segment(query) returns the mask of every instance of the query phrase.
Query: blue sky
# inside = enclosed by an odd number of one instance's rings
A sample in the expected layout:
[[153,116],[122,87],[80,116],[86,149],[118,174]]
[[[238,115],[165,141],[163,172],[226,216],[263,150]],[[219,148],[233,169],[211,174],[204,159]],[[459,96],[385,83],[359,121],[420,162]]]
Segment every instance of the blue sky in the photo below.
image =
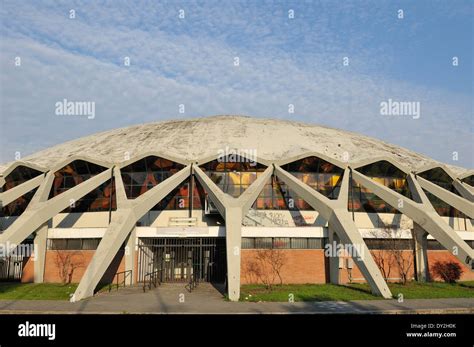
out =
[[[411,149],[447,163],[474,168],[473,113],[473,1],[467,1],[183,1],[112,1],[99,4],[94,1],[1,1],[0,5],[0,134],[1,138],[0,163],[13,160],[16,152],[26,155],[55,144],[104,130],[145,122],[220,114],[242,114],[260,117],[292,119],[354,131]],[[388,99],[421,102],[421,118],[380,116],[380,102]],[[96,118],[55,116],[55,103],[65,98],[74,101],[95,101]],[[131,58],[131,67],[122,65],[125,55]],[[295,114],[288,114],[289,103],[295,104]],[[76,10],[76,19],[69,19],[69,9]],[[459,66],[452,66],[452,56],[459,57]],[[178,104],[185,104],[185,115],[178,112]],[[294,9],[295,19],[288,19],[288,9]],[[21,66],[14,66],[14,57],[21,57]],[[185,19],[178,19],[179,9],[185,10]],[[236,56],[241,60],[239,68],[232,65]],[[453,161],[452,152],[459,152],[459,161]],[[397,18],[399,8],[404,11],[404,19]],[[349,57],[349,66],[343,66],[343,57]]]

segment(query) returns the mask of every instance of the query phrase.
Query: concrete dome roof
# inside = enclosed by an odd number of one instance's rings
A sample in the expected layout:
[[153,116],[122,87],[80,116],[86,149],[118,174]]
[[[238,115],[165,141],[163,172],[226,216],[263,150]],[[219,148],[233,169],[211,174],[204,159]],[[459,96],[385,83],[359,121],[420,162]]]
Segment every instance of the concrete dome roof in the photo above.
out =
[[[84,137],[51,147],[24,158],[21,162],[49,169],[66,160],[77,155],[114,164],[118,164],[126,161],[125,152],[132,159],[151,152],[160,153],[184,161],[201,161],[205,158],[217,157],[218,151],[226,148],[235,149],[256,149],[258,158],[270,161],[280,161],[309,153],[320,154],[332,159],[342,162],[346,151],[349,155],[349,164],[380,157],[387,157],[413,171],[417,171],[425,167],[442,164],[432,159],[411,151],[376,139],[351,132],[315,125],[276,119],[256,118],[244,116],[213,116],[209,117],[163,121],[131,126],[107,131]],[[460,175],[469,171],[462,168],[449,166],[453,173]],[[0,172],[4,172],[13,163],[8,163],[0,166]]]

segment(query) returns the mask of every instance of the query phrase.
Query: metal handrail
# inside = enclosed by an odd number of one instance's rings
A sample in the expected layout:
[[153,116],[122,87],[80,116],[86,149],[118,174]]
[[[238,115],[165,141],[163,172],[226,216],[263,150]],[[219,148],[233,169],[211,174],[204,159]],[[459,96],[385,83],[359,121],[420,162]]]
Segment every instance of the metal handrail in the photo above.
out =
[[[115,285],[117,291],[121,285],[122,283],[124,288],[125,286],[126,288],[126,281],[127,277],[130,277],[130,287],[133,283],[132,270],[125,270],[127,271],[117,272],[115,275],[116,281]],[[120,274],[124,274],[123,279],[119,284],[119,277]],[[109,286],[109,293],[112,289],[112,285],[113,287],[114,283],[110,283]]]
[[[197,279],[194,275],[194,273],[190,273],[192,272],[189,270],[189,281],[185,288],[190,292],[196,288],[198,284],[198,280]],[[191,267],[189,267],[189,269],[193,268]]]
[[[161,285],[160,275],[161,273],[161,269],[159,269],[154,271],[146,273],[144,276],[143,281],[143,290],[145,293],[147,285],[150,291],[151,289],[152,283],[156,289],[157,285]],[[148,284],[147,281],[147,277],[148,279]]]

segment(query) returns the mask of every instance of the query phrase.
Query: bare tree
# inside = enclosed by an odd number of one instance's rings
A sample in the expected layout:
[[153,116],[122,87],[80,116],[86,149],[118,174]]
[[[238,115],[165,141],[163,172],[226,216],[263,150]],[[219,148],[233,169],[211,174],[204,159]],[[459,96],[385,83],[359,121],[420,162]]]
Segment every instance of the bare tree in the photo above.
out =
[[382,238],[386,244],[386,246],[376,252],[371,252],[377,265],[385,279],[388,279],[390,275],[392,266],[395,266],[400,277],[400,281],[404,284],[410,279],[409,276],[414,264],[413,255],[410,253],[407,257],[404,249],[400,245],[400,233],[394,232],[390,225],[385,225],[382,230],[382,236],[380,232],[373,235],[377,238],[383,237]]
[[273,279],[278,276],[280,286],[283,282],[281,274],[281,270],[284,265],[286,261],[286,256],[281,249],[271,248],[273,249],[262,250],[257,254],[257,258],[260,258],[262,262],[268,263],[271,269],[273,275]]
[[55,263],[58,269],[61,280],[63,284],[71,284],[74,272],[78,268],[83,267],[84,265],[83,255],[79,252],[64,251],[56,250],[56,258]]
[[246,271],[257,278],[257,280],[263,283],[267,289],[271,290],[277,278],[278,278],[280,286],[283,282],[281,271],[286,261],[286,256],[281,249],[271,248],[273,249],[259,249],[257,252],[254,260],[247,262]]
[[254,283],[263,282],[261,278],[262,277],[262,273],[261,268],[258,263],[257,261],[252,259],[253,260],[250,260],[246,261],[244,267],[246,276],[249,283]]
[[[389,279],[391,272],[391,268],[393,264],[393,257],[390,251],[386,248],[382,248],[375,251],[371,251],[372,256],[375,262],[382,274],[385,280]],[[391,237],[391,233],[385,228],[383,230],[383,236],[387,238]],[[373,233],[374,237],[380,237],[380,235],[376,233]]]
[[411,254],[408,256],[404,256],[404,250],[402,249],[395,249],[391,252],[393,252],[393,256],[395,264],[397,267],[398,272],[402,283],[406,284],[409,279],[409,274],[413,267],[413,255]]

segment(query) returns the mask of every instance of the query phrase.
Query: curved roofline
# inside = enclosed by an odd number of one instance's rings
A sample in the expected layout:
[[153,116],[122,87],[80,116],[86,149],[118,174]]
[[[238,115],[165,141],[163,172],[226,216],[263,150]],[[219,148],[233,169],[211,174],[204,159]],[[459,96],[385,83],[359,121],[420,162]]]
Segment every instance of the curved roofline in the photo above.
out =
[[388,162],[406,174],[408,174],[412,171],[407,167],[401,163],[387,156],[376,156],[378,157],[364,159],[358,162],[353,165],[350,165],[352,169],[356,170],[362,167],[382,161],[386,161]]
[[[200,158],[197,158],[194,162],[199,166],[206,164],[221,157],[222,157],[222,155],[216,154],[217,155],[213,155]],[[274,163],[270,160],[266,159],[256,156],[256,158],[250,158],[244,153],[242,154],[238,154],[238,155],[247,159],[250,160],[256,159],[256,162],[263,165],[267,166],[267,167],[273,164]]]
[[450,169],[444,164],[440,163],[433,163],[428,165],[427,165],[418,170],[417,170],[415,174],[418,175],[425,172],[435,168],[439,168],[446,172],[451,179],[453,180],[459,177]]
[[467,173],[462,174],[457,177],[458,179],[462,180],[472,175],[474,175],[474,170],[470,170],[466,172]]
[[34,163],[29,163],[31,162],[21,160],[17,160],[12,162],[3,173],[0,173],[0,177],[4,178],[10,174],[13,170],[20,166],[24,166],[41,172],[44,173],[48,171],[48,169]]
[[328,156],[322,153],[321,153],[313,151],[309,152],[306,152],[296,156],[291,157],[291,158],[280,160],[275,161],[274,164],[280,166],[288,164],[298,160],[313,156],[328,162],[342,169],[345,169],[349,164]]
[[[404,172],[422,172],[437,166],[441,167],[453,177],[467,177],[472,170],[441,163],[427,156],[376,138],[350,131],[299,121],[265,117],[253,117],[242,115],[214,115],[212,116],[165,120],[137,124],[104,131],[67,141],[39,151],[28,156],[24,160],[11,162],[3,166],[3,177],[21,164],[32,168],[39,168],[42,173],[74,160],[81,159],[106,167],[117,166],[122,167],[149,155],[156,155],[183,164],[195,163],[202,164],[218,158],[219,154],[211,154],[212,137],[200,146],[200,136],[205,136],[207,128],[217,131],[215,123],[223,125],[224,136],[216,136],[216,146],[225,146],[226,136],[230,136],[228,140],[229,147],[233,146],[232,140],[243,146],[242,136],[249,136],[251,145],[258,147],[263,156],[257,156],[257,162],[268,166],[272,163],[282,165],[312,155],[316,156],[342,168],[350,167],[355,168],[382,160],[386,160]],[[173,138],[176,134],[174,124],[181,124],[187,122],[199,122],[195,124],[176,126],[176,129],[184,130],[188,140],[181,147]],[[131,153],[138,153],[127,160],[120,159],[120,151],[125,148],[128,140],[131,144]],[[267,127],[278,130],[280,138],[275,138],[275,151],[272,153],[271,138],[264,137],[268,135]],[[347,149],[352,155],[347,162],[341,160],[341,154],[335,145],[342,140],[342,150]],[[111,150],[94,152],[92,147],[87,147],[89,142],[93,143],[96,137],[98,146],[105,144]],[[284,148],[282,131],[286,129],[285,124],[289,124],[289,138],[288,151]],[[170,140],[153,139],[153,133],[146,131],[148,125],[165,138]],[[118,151],[114,151],[113,143],[107,141],[109,136],[117,140]],[[327,128],[329,135],[338,135],[343,138],[323,137]],[[312,135],[323,134],[320,144]],[[84,149],[85,155],[74,154]],[[133,142],[133,135],[137,136],[139,141]],[[193,138],[194,126],[198,134]],[[170,154],[164,153],[163,147],[168,150]],[[374,150],[374,156],[370,156],[370,150]],[[139,140],[143,142],[142,153]],[[400,155],[395,151],[400,147]],[[58,165],[55,160],[63,160]],[[297,140],[301,135],[301,144]],[[398,158],[407,158],[402,162]],[[428,164],[420,169],[421,164]],[[295,136],[290,135],[293,129]],[[155,126],[169,124],[170,126]],[[122,135],[124,142],[120,142]],[[147,151],[148,144],[151,149]],[[347,141],[342,137],[347,136]],[[262,134],[260,140],[260,129]]]
[[113,168],[115,164],[105,161],[101,160],[84,155],[74,155],[72,156],[67,158],[58,163],[51,167],[50,171],[54,173],[59,170],[66,166],[74,161],[80,160],[84,161],[101,166],[107,169]]
[[121,169],[127,166],[147,157],[154,156],[158,157],[175,162],[182,165],[186,166],[194,162],[191,160],[185,160],[171,156],[160,151],[148,151],[135,156],[130,158],[122,162],[116,163],[115,165],[120,169]]

